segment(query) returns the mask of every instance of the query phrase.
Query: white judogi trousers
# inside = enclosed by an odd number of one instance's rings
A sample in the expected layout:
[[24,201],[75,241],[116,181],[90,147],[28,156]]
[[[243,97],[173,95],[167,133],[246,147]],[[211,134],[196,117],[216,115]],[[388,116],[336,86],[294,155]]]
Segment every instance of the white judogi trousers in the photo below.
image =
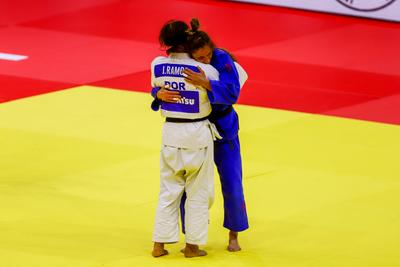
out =
[[[187,148],[177,147],[165,144],[168,140],[162,145],[160,159],[160,190],[158,206],[156,211],[154,232],[153,237],[153,242],[170,243],[179,242],[179,208],[182,195],[185,190],[187,197],[185,205],[185,223],[186,231],[185,235],[186,243],[193,244],[202,245],[206,244],[208,232],[209,208],[212,204],[214,197],[214,173],[213,150],[213,141],[211,135],[211,131],[208,125],[204,128],[210,122],[198,122],[194,125],[186,124],[188,125],[166,123],[167,127],[164,127],[164,134],[168,135],[168,127],[175,127],[181,128],[178,133],[191,132],[197,129],[196,135],[202,131],[210,136],[206,139],[207,146],[199,148]],[[177,128],[172,132],[176,133]]]

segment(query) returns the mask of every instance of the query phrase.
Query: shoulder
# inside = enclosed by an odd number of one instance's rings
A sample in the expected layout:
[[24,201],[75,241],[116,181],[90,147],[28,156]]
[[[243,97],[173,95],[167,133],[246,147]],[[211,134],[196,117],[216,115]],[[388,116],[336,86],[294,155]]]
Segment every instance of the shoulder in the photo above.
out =
[[218,48],[216,48],[213,53],[213,57],[211,61],[211,63],[220,73],[223,72],[230,72],[235,68],[233,59],[232,58],[230,54],[226,51],[222,49]]
[[215,48],[213,52],[214,55],[213,56],[220,60],[224,60],[224,61],[228,60],[232,60],[233,61],[230,55],[229,54],[229,53],[224,50],[219,48]]
[[206,64],[198,62],[197,61],[197,66],[201,68],[205,73],[208,78],[210,78],[214,80],[218,79],[219,75],[219,73],[217,69],[211,65],[210,64]]
[[215,48],[213,54],[213,58],[211,62],[211,63],[219,72],[220,73],[236,73],[235,69],[236,69],[234,62],[230,54],[224,50],[223,49]]
[[155,58],[154,58],[151,63],[151,66],[155,66],[153,65],[159,64],[165,62],[168,58],[164,56],[159,56]]
[[205,64],[203,63],[197,62],[197,65],[203,69],[205,69],[211,71],[215,71],[215,72],[217,71],[216,68],[209,64]]

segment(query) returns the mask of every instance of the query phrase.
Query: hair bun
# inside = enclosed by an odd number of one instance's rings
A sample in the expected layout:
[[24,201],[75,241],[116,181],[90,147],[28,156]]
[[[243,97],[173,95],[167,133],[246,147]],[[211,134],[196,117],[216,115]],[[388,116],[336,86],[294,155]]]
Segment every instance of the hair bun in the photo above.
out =
[[198,31],[198,30],[200,26],[199,20],[196,18],[192,18],[190,22],[191,28],[192,31],[194,32]]

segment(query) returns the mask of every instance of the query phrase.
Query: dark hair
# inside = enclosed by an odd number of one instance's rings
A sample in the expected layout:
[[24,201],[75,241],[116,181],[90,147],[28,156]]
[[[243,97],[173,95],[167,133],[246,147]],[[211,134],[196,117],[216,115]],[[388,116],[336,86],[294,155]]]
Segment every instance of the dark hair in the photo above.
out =
[[[199,30],[200,24],[198,19],[194,18],[192,18],[190,22],[191,28],[189,32],[188,41],[188,50],[189,54],[193,53],[197,50],[207,45],[212,49],[216,48],[215,44],[214,43],[206,32],[202,31]],[[235,56],[227,50],[223,48],[218,48],[225,52],[231,57],[233,61],[237,61]]]
[[173,20],[169,20],[171,21],[166,22],[162,28],[160,32],[159,39],[160,45],[163,47],[168,47],[167,52],[168,54],[177,50],[180,48],[184,48],[186,51],[186,47],[188,38],[188,32],[189,26],[185,22],[181,21]]
[[192,18],[190,22],[191,28],[189,32],[188,41],[188,49],[190,54],[191,54],[197,50],[207,45],[212,49],[216,48],[214,43],[206,32],[202,31],[199,30],[200,24],[198,19],[194,18]]

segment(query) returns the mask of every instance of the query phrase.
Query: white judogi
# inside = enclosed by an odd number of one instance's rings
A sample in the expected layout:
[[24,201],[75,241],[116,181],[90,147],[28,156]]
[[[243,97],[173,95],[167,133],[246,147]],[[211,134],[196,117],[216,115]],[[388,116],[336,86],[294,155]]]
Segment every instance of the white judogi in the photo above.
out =
[[[186,243],[201,245],[206,243],[208,230],[209,208],[213,200],[214,193],[213,168],[213,133],[211,124],[207,119],[202,121],[181,123],[169,122],[164,123],[162,133],[162,143],[160,159],[160,189],[159,200],[156,214],[153,238],[154,242],[170,243],[179,241],[179,207],[182,194],[186,190],[187,198],[185,204],[185,211]],[[215,68],[210,65],[203,64],[192,59],[185,53],[174,53],[167,57],[158,57],[151,63],[152,79],[152,87],[169,85],[169,89],[179,90],[182,97],[180,103],[173,104],[162,102],[161,107],[161,116],[173,118],[196,119],[205,117],[211,113],[211,106],[205,89],[196,87],[185,82],[181,73],[185,67],[195,70],[197,66],[201,67],[209,79],[218,80],[218,73]]]
[[247,80],[248,79],[248,75],[241,65],[235,61],[234,63],[238,73],[239,77],[240,88],[242,88],[244,84]]

